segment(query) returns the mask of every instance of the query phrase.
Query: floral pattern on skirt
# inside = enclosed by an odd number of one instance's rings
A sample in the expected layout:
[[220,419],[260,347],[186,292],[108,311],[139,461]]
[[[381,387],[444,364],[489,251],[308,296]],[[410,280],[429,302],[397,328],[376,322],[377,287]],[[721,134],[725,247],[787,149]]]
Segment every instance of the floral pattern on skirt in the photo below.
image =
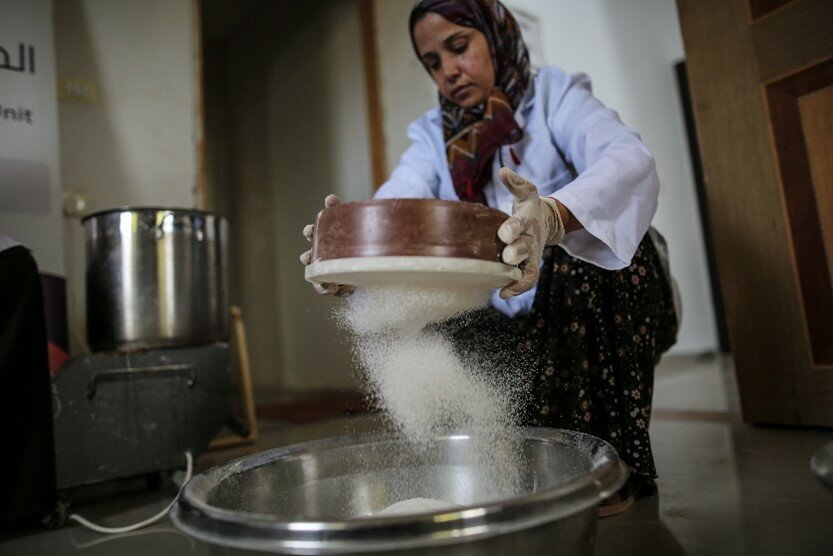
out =
[[529,404],[522,419],[525,424],[562,428],[593,434],[612,444],[634,474],[656,477],[648,430],[650,421],[654,368],[660,357],[675,341],[677,328],[671,290],[650,237],[646,234],[628,268],[610,271],[572,257],[559,247],[546,248],[537,292],[531,313],[525,317],[510,318],[491,308],[448,325],[460,353],[473,363],[493,372],[515,373],[513,380],[527,383]]

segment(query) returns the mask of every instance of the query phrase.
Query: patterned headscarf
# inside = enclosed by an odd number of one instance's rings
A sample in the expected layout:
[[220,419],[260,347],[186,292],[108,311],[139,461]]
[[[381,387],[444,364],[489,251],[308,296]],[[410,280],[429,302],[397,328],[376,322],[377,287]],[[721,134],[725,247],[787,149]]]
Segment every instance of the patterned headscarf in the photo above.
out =
[[485,35],[490,51],[495,73],[495,87],[484,104],[471,108],[463,108],[440,95],[440,105],[443,117],[443,129],[448,163],[455,189],[461,200],[485,203],[484,188],[490,178],[490,170],[495,153],[501,145],[515,143],[523,137],[523,131],[514,120],[514,114],[526,91],[530,78],[530,69],[528,53],[519,28],[513,16],[498,0],[422,0],[415,5],[411,13],[409,23],[412,45],[419,58],[419,52],[413,38],[413,28],[425,12],[433,12],[458,25],[476,29]]

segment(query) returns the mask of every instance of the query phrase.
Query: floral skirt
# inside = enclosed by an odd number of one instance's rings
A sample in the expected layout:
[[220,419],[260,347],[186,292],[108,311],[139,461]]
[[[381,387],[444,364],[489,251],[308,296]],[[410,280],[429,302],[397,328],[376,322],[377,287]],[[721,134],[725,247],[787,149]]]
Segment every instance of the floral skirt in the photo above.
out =
[[595,435],[612,444],[634,474],[656,477],[648,430],[650,418],[654,368],[661,356],[676,340],[677,324],[671,289],[651,239],[646,234],[628,268],[616,271],[605,270],[571,256],[559,247],[547,248],[533,308],[528,316],[510,318],[491,308],[448,324],[457,348],[465,358],[489,372],[508,373],[514,382],[526,384],[526,403],[521,420],[523,424],[570,429]]

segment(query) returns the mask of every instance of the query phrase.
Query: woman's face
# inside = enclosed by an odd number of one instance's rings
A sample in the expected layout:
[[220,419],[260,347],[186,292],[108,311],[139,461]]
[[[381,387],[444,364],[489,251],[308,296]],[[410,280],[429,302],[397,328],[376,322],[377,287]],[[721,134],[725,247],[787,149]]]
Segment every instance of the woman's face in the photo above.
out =
[[487,99],[495,84],[495,73],[487,41],[483,33],[473,28],[458,25],[433,12],[428,12],[414,26],[413,34],[418,53],[443,97],[465,108],[469,108],[479,105]]

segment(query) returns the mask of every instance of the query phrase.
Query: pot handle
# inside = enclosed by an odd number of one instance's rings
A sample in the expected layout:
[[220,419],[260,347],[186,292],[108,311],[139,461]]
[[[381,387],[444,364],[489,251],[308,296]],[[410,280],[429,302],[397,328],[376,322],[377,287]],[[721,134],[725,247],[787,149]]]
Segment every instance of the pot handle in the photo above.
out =
[[173,233],[178,230],[192,230],[197,241],[203,241],[204,237],[203,227],[199,220],[187,222],[181,218],[177,219],[176,215],[172,213],[165,213],[154,228],[154,235],[155,239],[160,240],[167,234]]
[[187,383],[188,388],[193,388],[196,383],[196,375],[191,365],[185,364],[180,365],[169,365],[124,369],[120,369],[105,371],[93,374],[89,381],[88,385],[87,398],[91,399],[95,396],[99,382],[116,380],[127,377],[147,377],[152,376],[157,377],[163,375],[185,375],[187,378]]

